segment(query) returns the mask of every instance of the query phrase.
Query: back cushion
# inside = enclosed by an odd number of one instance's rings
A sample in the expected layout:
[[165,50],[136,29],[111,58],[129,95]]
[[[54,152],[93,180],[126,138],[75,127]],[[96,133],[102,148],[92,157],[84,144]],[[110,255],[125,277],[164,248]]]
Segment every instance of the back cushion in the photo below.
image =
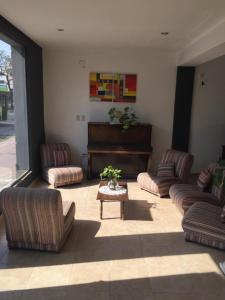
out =
[[175,163],[173,162],[163,162],[165,163],[161,163],[158,165],[158,169],[157,176],[160,177],[174,177],[175,175]]
[[162,158],[161,163],[170,162],[174,162],[175,164],[175,176],[179,177],[182,181],[186,182],[189,176],[191,167],[193,163],[193,157],[192,155],[185,152],[175,150],[171,149],[173,150],[168,150],[163,154]]
[[53,150],[53,155],[54,165],[55,167],[64,166],[69,164],[69,156],[67,151],[63,150]]
[[204,191],[208,190],[209,187],[212,179],[212,174],[211,176],[210,172],[206,169],[201,172],[197,181],[197,185],[200,191]]
[[48,144],[42,144],[41,147],[41,152],[42,166],[43,170],[45,168],[54,167],[55,165],[53,154],[53,151],[67,151],[69,159],[69,164],[71,160],[71,155],[69,145],[65,143],[50,143]]

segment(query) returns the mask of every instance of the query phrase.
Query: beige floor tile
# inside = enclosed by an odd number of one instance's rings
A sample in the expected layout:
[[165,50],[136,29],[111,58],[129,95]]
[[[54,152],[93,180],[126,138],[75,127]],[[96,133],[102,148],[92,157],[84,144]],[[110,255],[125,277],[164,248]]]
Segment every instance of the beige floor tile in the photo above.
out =
[[59,300],[66,299],[66,289],[63,285],[63,287],[54,287],[40,288],[28,289],[22,292],[21,300]]
[[19,291],[25,289],[34,269],[32,268],[16,267],[12,266],[0,265],[0,292],[6,292]]
[[109,281],[110,277],[110,262],[100,261],[98,262],[78,263],[73,265],[70,275],[69,282],[70,285],[85,284],[96,282],[105,281]]
[[36,266],[41,255],[42,254],[38,251],[35,251],[15,249],[10,249],[12,250],[7,249],[7,250],[4,254],[0,260],[0,263],[5,264],[14,265],[20,267],[26,267],[24,266],[31,267]]
[[110,281],[125,280],[131,280],[141,278],[148,278],[148,271],[145,262],[140,258],[136,259],[132,259],[120,260],[113,261],[111,262],[110,271]]
[[72,269],[72,265],[70,264],[66,264],[68,265],[57,265],[49,266],[35,267],[29,280],[27,284],[27,288],[30,289],[36,289],[48,287],[52,287],[63,286],[68,285],[71,271]]
[[[120,220],[119,203],[104,203],[104,220],[100,220],[99,215],[100,209],[96,196],[98,188],[98,179],[83,184],[60,188],[64,200],[75,201],[76,205],[75,225],[60,253],[53,253],[19,250],[8,250],[6,244],[4,224],[0,216],[0,299],[33,299],[69,299],[96,299],[100,300],[135,299],[147,300],[178,299],[220,300],[224,299],[225,279],[218,267],[218,263],[225,260],[225,252],[206,247],[185,241],[181,225],[182,216],[169,198],[161,199],[149,193],[139,189],[135,180],[128,183],[130,201],[125,209],[125,220]],[[53,188],[42,182],[35,185],[49,188]]]
[[8,291],[6,292],[0,292],[0,299],[3,300],[21,300],[22,295],[23,291]]
[[110,300],[112,299],[115,300],[119,299],[126,300],[134,300],[138,299],[145,300],[149,300],[153,299],[152,293],[150,287],[148,278],[135,278],[137,279],[125,280],[120,280],[110,281]]

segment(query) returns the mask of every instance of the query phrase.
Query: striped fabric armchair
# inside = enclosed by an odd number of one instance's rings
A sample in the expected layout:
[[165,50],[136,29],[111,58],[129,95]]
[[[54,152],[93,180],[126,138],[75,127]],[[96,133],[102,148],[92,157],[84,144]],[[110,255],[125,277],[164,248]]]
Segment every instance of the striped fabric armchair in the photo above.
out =
[[81,168],[76,166],[71,165],[71,152],[68,144],[64,143],[53,143],[51,144],[42,144],[41,147],[42,172],[42,176],[44,180],[55,187],[63,186],[81,182],[83,179],[83,172]]
[[[193,155],[183,152],[175,150],[167,150],[163,155],[159,166],[161,169],[161,173],[159,173],[159,167],[158,169],[158,173],[156,174],[145,172],[138,174],[137,181],[140,187],[140,188],[157,195],[161,197],[168,196],[170,187],[174,184],[179,183],[183,183],[187,182],[193,162]],[[168,174],[168,165],[170,168],[170,174]]]
[[75,202],[63,202],[59,190],[34,188],[22,188],[16,187],[14,188],[5,188],[0,194],[0,210],[2,213],[4,218],[6,230],[6,236],[9,248],[19,248],[32,249],[46,251],[54,251],[56,252],[60,250],[74,224],[75,206]]

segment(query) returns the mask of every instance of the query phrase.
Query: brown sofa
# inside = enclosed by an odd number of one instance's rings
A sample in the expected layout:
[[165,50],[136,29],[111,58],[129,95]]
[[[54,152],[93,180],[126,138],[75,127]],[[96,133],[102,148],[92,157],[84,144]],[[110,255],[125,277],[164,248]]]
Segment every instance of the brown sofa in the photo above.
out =
[[5,223],[6,231],[6,236],[9,248],[20,248],[59,252],[74,224],[75,206],[75,202],[64,201],[62,202],[61,194],[58,190],[34,188],[22,188],[17,187],[13,188],[5,188],[0,194],[0,211],[2,212]]
[[[42,174],[43,179],[55,187],[63,186],[72,184],[79,183],[83,180],[83,172],[81,167],[75,166],[71,164],[71,153],[69,145],[65,143],[52,143],[50,144],[42,144],[41,147]],[[59,152],[66,153],[67,159],[68,160],[66,164],[58,164],[54,160],[54,152]]]
[[225,250],[225,223],[222,223],[221,219],[221,215],[223,210],[222,208],[205,202],[197,202],[192,205],[185,215],[182,222],[182,226],[184,231],[185,237],[187,241],[195,242],[201,244],[216,248],[223,250]]
[[137,181],[141,189],[148,191],[161,197],[168,196],[170,187],[174,184],[187,182],[193,162],[193,157],[191,154],[175,150],[167,150],[163,155],[160,164],[169,163],[174,163],[174,176],[158,176],[156,174],[145,172],[140,173],[137,178]]
[[[221,195],[219,198],[213,191],[213,185],[211,181],[206,191],[201,191],[198,186],[197,184],[176,184],[172,185],[169,191],[169,194],[171,198],[182,214],[185,214],[192,205],[197,202],[204,202],[209,203],[213,205],[222,207],[225,203],[225,198],[223,193],[221,191]],[[217,163],[213,163],[208,166],[207,169],[213,176],[213,174],[218,165]]]

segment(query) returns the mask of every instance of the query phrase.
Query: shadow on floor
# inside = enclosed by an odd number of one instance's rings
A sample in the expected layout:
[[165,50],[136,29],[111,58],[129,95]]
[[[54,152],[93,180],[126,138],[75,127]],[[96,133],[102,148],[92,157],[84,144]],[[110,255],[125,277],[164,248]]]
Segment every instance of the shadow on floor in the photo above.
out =
[[125,235],[103,236],[96,236],[101,224],[100,222],[93,221],[77,220],[72,231],[69,236],[61,252],[56,253],[22,250],[14,249],[16,250],[1,249],[7,247],[5,242],[0,244],[0,254],[2,253],[0,260],[0,268],[14,268],[38,266],[47,266],[82,263],[90,262],[119,260],[150,257],[169,256],[189,254],[207,254],[211,256],[216,263],[225,260],[225,252],[192,243],[185,242],[183,232],[154,233],[150,234],[137,234]]
[[193,300],[207,300],[209,299],[224,300],[224,294],[225,290],[224,285],[224,278],[215,273],[202,273],[198,274],[188,274],[154,277],[109,281],[101,281],[82,284],[71,285],[52,287],[28,289],[24,290],[0,292],[0,299],[19,299],[23,300],[50,299],[58,300],[65,299],[70,300],[79,299],[79,300],[83,299],[87,300],[91,299],[102,300],[115,300],[119,299],[128,300],[136,299],[145,300],[160,300],[165,299],[169,300],[176,299],[189,300],[190,298]]
[[124,219],[127,220],[132,220],[149,221],[153,221],[152,214],[151,216],[150,209],[157,206],[153,203],[149,203],[148,201],[144,200],[130,200],[126,203],[124,204],[126,205],[125,208]]

